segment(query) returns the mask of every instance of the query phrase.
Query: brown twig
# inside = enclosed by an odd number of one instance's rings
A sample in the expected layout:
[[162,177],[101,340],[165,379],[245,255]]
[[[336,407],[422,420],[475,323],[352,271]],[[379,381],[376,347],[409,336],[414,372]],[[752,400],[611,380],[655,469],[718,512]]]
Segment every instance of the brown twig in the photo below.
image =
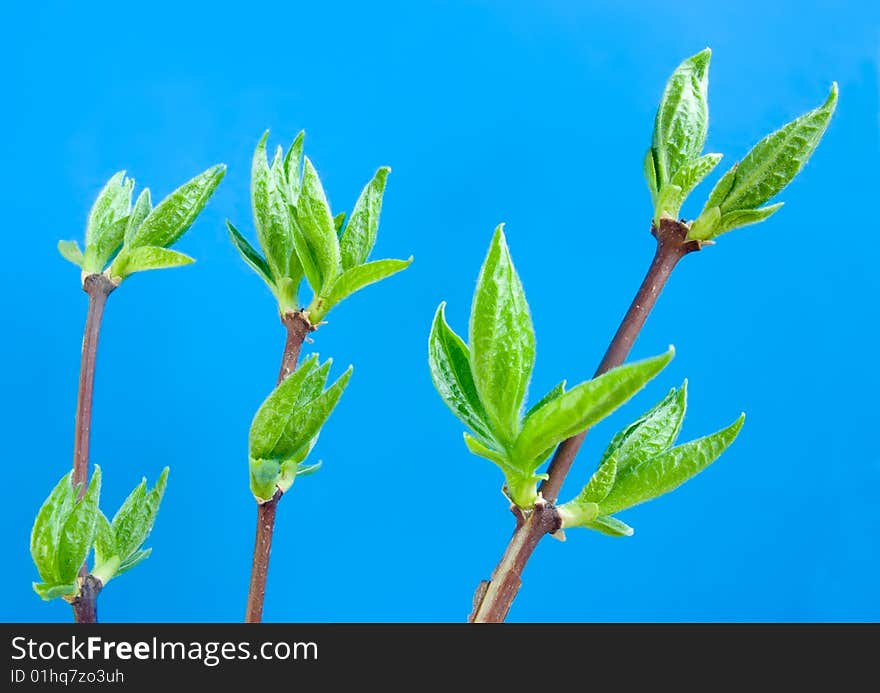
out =
[[89,452],[94,381],[98,342],[103,314],[107,298],[116,286],[103,274],[93,274],[85,277],[82,287],[89,297],[89,303],[83,338],[75,430],[72,483],[75,488],[80,483],[79,499],[85,494],[88,476]]
[[[522,571],[542,537],[557,530],[562,526],[554,505],[562,485],[587,433],[585,431],[562,442],[557,449],[548,470],[549,477],[540,488],[542,499],[526,517],[518,508],[513,508],[518,522],[511,539],[487,587],[483,582],[478,588],[469,622],[503,622],[520,588]],[[674,220],[662,218],[658,227],[651,227],[657,242],[655,254],[647,274],[596,371],[598,376],[624,362],[664,286],[678,262],[689,253],[700,249],[700,242],[687,240],[687,226]]]
[[[99,335],[107,297],[117,286],[102,274],[90,274],[83,279],[83,290],[90,296],[83,338],[76,416],[72,475],[71,482],[75,489],[79,485],[78,499],[82,500],[87,488],[89,473],[89,457],[94,381]],[[102,586],[100,581],[89,575],[85,563],[80,570],[80,593],[71,602],[76,623],[97,623],[97,598]]]
[[[254,550],[245,619],[247,623],[261,623],[277,506],[283,494],[279,488],[271,499],[257,505],[257,520]],[[282,321],[288,332],[277,381],[278,385],[295,370],[303,343],[310,332],[316,329],[309,321],[306,313],[302,311],[289,311],[282,316]]]

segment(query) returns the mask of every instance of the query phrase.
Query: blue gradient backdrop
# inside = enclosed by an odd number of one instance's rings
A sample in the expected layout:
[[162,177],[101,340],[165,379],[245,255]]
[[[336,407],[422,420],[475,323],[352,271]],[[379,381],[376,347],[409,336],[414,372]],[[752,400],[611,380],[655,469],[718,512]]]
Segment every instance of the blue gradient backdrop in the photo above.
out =
[[[111,513],[144,473],[152,480],[166,463],[173,469],[147,562],[108,587],[99,604],[104,621],[235,621],[242,616],[253,537],[254,505],[247,488],[246,435],[253,413],[274,382],[283,339],[272,298],[228,243],[222,222],[227,216],[252,235],[248,192],[250,153],[264,128],[286,145],[301,127],[336,210],[347,210],[378,165],[392,165],[376,256],[416,256],[411,269],[340,306],[311,346],[356,373],[315,452],[325,469],[298,484],[280,506],[265,618],[286,621],[457,621],[467,616],[474,587],[493,567],[512,529],[496,468],[465,452],[460,426],[433,392],[424,356],[430,319],[442,299],[455,328],[464,332],[474,282],[493,228],[502,220],[534,314],[539,358],[531,392],[539,395],[564,376],[572,383],[590,376],[651,259],[650,205],[640,166],[663,83],[678,61],[708,45],[714,49],[710,88],[712,124],[707,147],[734,161],[764,134],[824,100],[832,80],[840,81],[840,105],[823,144],[796,182],[780,196],[787,206],[769,222],[731,234],[681,265],[633,351],[640,358],[676,344],[678,358],[644,393],[590,435],[565,492],[570,496],[584,482],[611,434],[687,376],[692,403],[683,436],[698,437],[748,412],[742,436],[721,462],[675,494],[623,514],[637,533],[624,541],[572,530],[566,543],[542,542],[511,615],[514,620],[876,620],[880,618],[877,419],[877,296],[878,16],[863,3],[555,2],[263,3],[245,9],[191,3],[89,4],[46,2],[6,10],[1,188],[5,258],[0,279],[3,472],[0,511],[4,583],[0,619],[18,621],[68,620],[67,605],[41,602],[32,591],[28,533],[39,504],[70,463],[81,330],[87,305],[75,270],[56,254],[57,239],[81,238],[88,209],[103,181],[123,167],[160,197],[213,162],[227,162],[229,175],[180,248],[199,259],[193,268],[136,276],[111,298],[102,335],[95,398],[93,460],[105,469],[104,507]],[[684,209],[693,216],[708,191],[704,185]]]

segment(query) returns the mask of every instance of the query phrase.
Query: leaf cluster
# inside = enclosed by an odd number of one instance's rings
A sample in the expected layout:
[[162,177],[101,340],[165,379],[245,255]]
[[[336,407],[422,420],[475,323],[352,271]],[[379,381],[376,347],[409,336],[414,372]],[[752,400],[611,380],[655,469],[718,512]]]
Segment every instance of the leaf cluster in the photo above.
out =
[[104,584],[143,561],[150,555],[151,549],[142,548],[153,526],[166,486],[168,467],[164,469],[154,487],[148,490],[145,478],[126,499],[110,522],[100,509],[101,469],[97,466],[82,499],[78,499],[80,487],[71,485],[71,472],[62,478],[41,506],[32,529],[30,545],[31,554],[42,581],[33,585],[36,592],[45,600],[61,597],[71,599],[79,592],[78,574],[94,547],[94,562],[90,572]]
[[195,262],[192,258],[170,248],[189,228],[205,206],[225,174],[226,166],[216,165],[203,172],[174,191],[153,208],[150,191],[146,187],[132,204],[135,181],[120,171],[109,180],[99,194],[88,216],[85,239],[85,251],[81,250],[75,241],[59,241],[58,248],[63,257],[82,269],[83,277],[104,272],[115,286],[135,272],[181,266]]
[[380,216],[389,167],[381,167],[363,189],[350,216],[343,213],[334,216],[318,174],[309,157],[303,154],[304,132],[300,132],[286,152],[279,145],[270,164],[266,149],[268,130],[257,144],[252,163],[251,199],[256,234],[262,253],[255,249],[231,222],[226,221],[230,239],[244,260],[263,280],[276,297],[281,314],[298,309],[299,284],[305,279],[314,294],[305,312],[313,325],[317,325],[333,307],[355,292],[406,268],[412,260],[390,259],[367,261],[376,241]]
[[594,425],[623,404],[664,368],[673,356],[673,350],[652,358],[622,366],[567,390],[563,381],[523,414],[527,389],[535,361],[535,339],[531,318],[522,285],[513,265],[503,231],[500,225],[496,231],[478,279],[471,310],[468,344],[451,329],[445,318],[445,304],[441,304],[436,313],[429,338],[428,358],[434,386],[448,407],[470,430],[465,435],[465,444],[472,453],[496,463],[505,474],[505,489],[512,502],[522,508],[531,508],[537,499],[537,483],[546,476],[536,471],[561,441]]
[[[822,138],[836,107],[838,90],[835,82],[826,100],[821,106],[799,117],[762,139],[739,163],[735,164],[718,180],[698,218],[689,224],[689,240],[708,241],[730,230],[765,220],[777,211],[783,203],[762,206],[788,185],[804,166]],[[677,219],[682,205],[693,189],[711,173],[721,160],[722,155],[715,153],[702,154],[708,131],[708,75],[711,52],[708,48],[682,62],[673,73],[664,90],[656,115],[651,147],[645,155],[644,172],[654,207],[654,225],[658,224],[661,217]]]

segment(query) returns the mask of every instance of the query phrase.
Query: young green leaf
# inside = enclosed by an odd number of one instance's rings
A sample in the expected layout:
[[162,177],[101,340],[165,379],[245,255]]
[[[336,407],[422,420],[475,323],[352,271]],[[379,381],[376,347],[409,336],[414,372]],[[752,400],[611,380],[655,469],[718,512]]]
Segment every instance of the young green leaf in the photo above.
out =
[[729,212],[723,214],[714,230],[713,237],[716,237],[731,230],[749,225],[758,223],[770,217],[784,205],[783,201],[782,202],[751,210],[737,210]]
[[111,561],[114,557],[118,557],[119,551],[116,544],[115,535],[111,525],[104,513],[99,510],[96,516],[95,557],[95,566],[101,566]]
[[469,349],[462,339],[451,329],[445,319],[445,302],[440,304],[436,312],[429,337],[428,360],[432,378],[437,391],[449,409],[482,440],[492,441],[493,438],[485,410],[479,398],[471,369]]
[[299,195],[301,180],[301,169],[305,131],[300,131],[295,138],[293,142],[288,150],[284,160],[284,176],[287,187],[287,195],[289,204],[295,206]]
[[230,239],[233,245],[247,265],[250,266],[267,285],[274,294],[276,289],[271,270],[265,259],[250,244],[228,219],[226,223]]
[[663,186],[658,196],[655,207],[655,215],[653,221],[654,225],[658,227],[661,217],[677,218],[679,210],[684,198],[680,187],[669,182]]
[[[723,157],[721,154],[714,153],[710,153],[693,160],[683,165],[670,180],[671,184],[677,186],[681,189],[681,198],[683,202],[697,185],[704,180],[707,175],[713,171]],[[676,218],[680,212],[677,208],[672,216]]]
[[114,577],[118,577],[139,564],[151,555],[152,549],[148,548],[143,550],[139,550],[130,555],[125,561],[122,561],[119,567],[115,572]]
[[86,273],[93,274],[100,273],[123,243],[123,237],[128,221],[128,217],[121,217],[103,228],[96,236],[93,242],[86,246],[83,263],[83,269]]
[[175,243],[188,229],[205,206],[225,174],[226,169],[225,165],[216,165],[200,174],[174,191],[159,203],[145,218],[129,243],[130,248],[146,246],[168,247]]
[[690,226],[688,233],[688,240],[708,240],[714,237],[721,221],[721,211],[719,207],[714,206],[704,210],[701,214]]
[[675,354],[671,346],[667,352],[658,356],[618,367],[589,381],[580,384],[538,410],[525,420],[513,450],[513,459],[518,467],[525,468],[534,464],[534,460],[561,441],[590,427],[605,417],[629,399],[666,366]]
[[43,600],[48,601],[56,598],[69,596],[75,594],[78,590],[76,583],[72,583],[63,585],[59,585],[42,583],[32,583],[33,588]]
[[605,535],[615,537],[628,537],[633,535],[634,531],[630,526],[614,517],[606,515],[599,515],[593,520],[585,525],[587,528],[596,530]]
[[138,548],[142,542],[141,533],[149,515],[149,508],[146,502],[146,478],[142,480],[129,495],[120,507],[110,523],[113,531],[118,554],[122,557],[126,557]]
[[152,210],[151,196],[149,188],[145,188],[139,195],[129,216],[124,235],[124,246],[128,248],[143,222]]
[[58,242],[58,251],[65,259],[79,267],[82,268],[84,259],[83,254],[76,241],[65,241],[63,240]]
[[524,418],[527,418],[535,412],[559,397],[560,396],[565,393],[566,380],[563,380],[552,389],[528,410]]
[[519,431],[521,410],[534,363],[535,353],[535,338],[531,318],[522,285],[513,264],[503,231],[503,225],[498,225],[478,279],[470,316],[469,333],[471,368],[479,397],[484,406],[497,440],[506,445],[512,443]]
[[[308,442],[308,444],[302,447],[291,457],[283,461],[279,467],[280,471],[273,485],[285,493],[288,491],[295,481],[296,477],[310,474],[315,472],[322,466],[321,462],[311,465],[304,464],[305,460],[311,452],[317,442],[318,434]],[[267,501],[271,496],[264,498]],[[272,492],[274,495],[274,488]]]
[[71,473],[67,473],[56,485],[39,510],[32,529],[30,541],[31,556],[41,577],[46,583],[55,584],[60,581],[57,564],[57,548],[62,527],[74,505],[77,491],[71,485]]
[[386,167],[381,167],[360,194],[340,242],[341,261],[343,270],[348,270],[366,261],[375,243],[386,183],[390,168]]
[[87,224],[85,241],[86,246],[93,245],[108,226],[118,219],[128,215],[134,181],[125,178],[125,171],[119,171],[111,177],[99,194],[89,214]]
[[260,504],[266,502],[274,496],[281,478],[281,463],[276,459],[262,459],[250,457],[249,462],[249,468],[250,490]]
[[517,471],[510,464],[505,453],[496,449],[476,438],[468,433],[464,433],[464,438],[466,446],[471,453],[475,455],[491,461],[500,467],[506,474]]
[[652,205],[656,205],[656,200],[659,190],[655,160],[653,147],[647,150],[643,163],[644,169],[644,173],[651,197]]
[[339,378],[335,383],[317,397],[300,407],[292,411],[272,452],[273,458],[286,459],[294,455],[313,438],[317,435],[335,407],[350,378],[353,369],[351,365]]
[[630,466],[619,473],[614,487],[607,497],[599,504],[602,515],[609,515],[660,496],[673,490],[694,476],[718,458],[721,454],[735,439],[742,426],[745,415],[741,415],[733,424],[717,433],[677,446],[639,463]]
[[101,481],[101,468],[96,466],[87,490],[82,499],[75,504],[61,526],[57,547],[57,567],[59,582],[65,585],[74,582],[95,540],[96,527]]
[[304,160],[302,185],[296,208],[292,208],[294,218],[293,233],[293,244],[310,285],[315,293],[321,293],[328,290],[340,272],[340,245],[327,199],[316,170],[309,158],[305,155]]
[[686,410],[687,394],[687,381],[678,389],[673,388],[659,403],[628,426],[616,434],[603,454],[600,462],[600,466],[613,457],[616,459],[618,470],[623,470],[630,466],[638,464],[670,448],[674,443],[680,431]]
[[669,183],[681,167],[699,157],[704,146],[708,128],[708,74],[711,52],[708,48],[682,62],[673,73],[666,86],[656,116],[652,142],[657,178],[658,189]]
[[192,264],[195,260],[191,257],[182,253],[167,248],[155,246],[139,246],[122,251],[114,262],[110,269],[111,278],[122,280],[137,272],[170,268]]
[[[249,454],[254,459],[267,459],[272,457],[272,452],[292,410],[308,400],[304,395],[305,390],[312,391],[310,383],[321,370],[318,364],[318,356],[314,354],[305,360],[286,378],[279,384],[260,406],[252,422],[249,434]],[[318,388],[324,387],[322,381]]]
[[270,168],[267,160],[266,143],[269,134],[267,130],[259,141],[253,155],[251,174],[251,198],[253,215],[258,239],[266,258],[267,263],[271,270],[271,276],[276,280],[287,275],[290,255],[292,254],[291,222],[290,211],[285,196],[280,188],[277,176]]
[[720,205],[722,213],[738,210],[750,210],[758,208],[786,187],[807,162],[824,135],[837,104],[838,88],[835,81],[825,102],[819,107],[801,116],[763,139],[746,155],[737,168],[732,186]]
[[339,275],[327,292],[325,296],[317,296],[308,310],[310,321],[315,325],[334,307],[349,296],[367,286],[382,280],[403,270],[411,264],[412,256],[407,260],[388,259],[370,262],[352,267]]
[[338,237],[341,239],[344,232],[344,228],[346,216],[346,212],[341,212],[335,216],[333,220],[335,229]]
[[577,502],[581,504],[590,503],[596,504],[605,499],[613,488],[618,471],[618,464],[615,456],[611,456],[602,463],[578,496]]
[[252,423],[249,440],[250,458],[263,460],[276,459],[284,460],[293,456],[316,435],[327,419],[338,401],[351,375],[351,367],[328,389],[317,395],[312,388],[316,382],[322,384],[330,364],[316,368],[317,359],[313,358],[305,363],[279,385],[260,407]]

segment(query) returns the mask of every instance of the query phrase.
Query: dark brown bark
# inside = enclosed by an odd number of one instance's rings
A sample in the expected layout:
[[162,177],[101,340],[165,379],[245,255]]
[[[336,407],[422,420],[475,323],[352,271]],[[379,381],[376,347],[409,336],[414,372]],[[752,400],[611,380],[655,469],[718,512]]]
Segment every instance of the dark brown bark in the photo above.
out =
[[[277,507],[283,493],[279,488],[271,500],[257,505],[257,524],[250,582],[246,610],[245,623],[257,623],[261,622]],[[289,311],[282,316],[282,322],[288,331],[277,382],[279,384],[296,369],[297,364],[302,345],[308,334],[316,329],[309,321],[303,311]]]
[[[494,572],[488,587],[481,582],[474,599],[475,607],[469,618],[469,622],[501,622],[505,619],[521,585],[521,573],[543,535],[557,531],[562,523],[553,504],[587,433],[585,431],[562,442],[555,453],[548,470],[549,477],[540,488],[543,501],[526,518],[519,514],[516,528],[506,550]],[[620,365],[625,361],[655,303],[676,265],[686,254],[700,249],[701,242],[687,240],[687,226],[672,219],[661,219],[659,227],[651,227],[657,243],[653,261],[637,293],[596,371],[599,375]]]
[[91,575],[85,575],[81,580],[80,592],[71,602],[74,613],[74,619],[76,623],[98,623],[97,606],[97,598],[103,586],[102,582],[97,578]]
[[277,506],[282,494],[280,488],[268,502],[257,505],[257,519],[256,534],[245,622],[250,623],[261,623],[264,602],[269,563]]
[[107,298],[116,286],[108,278],[101,274],[86,275],[82,287],[89,297],[89,303],[83,339],[75,428],[72,485],[81,484],[79,498],[84,495],[88,478],[89,451],[94,380],[98,341],[103,313]]
[[280,368],[277,383],[281,382],[295,370],[298,360],[302,345],[308,334],[316,329],[309,321],[302,311],[292,311],[284,314],[282,321],[287,330],[287,337]]

